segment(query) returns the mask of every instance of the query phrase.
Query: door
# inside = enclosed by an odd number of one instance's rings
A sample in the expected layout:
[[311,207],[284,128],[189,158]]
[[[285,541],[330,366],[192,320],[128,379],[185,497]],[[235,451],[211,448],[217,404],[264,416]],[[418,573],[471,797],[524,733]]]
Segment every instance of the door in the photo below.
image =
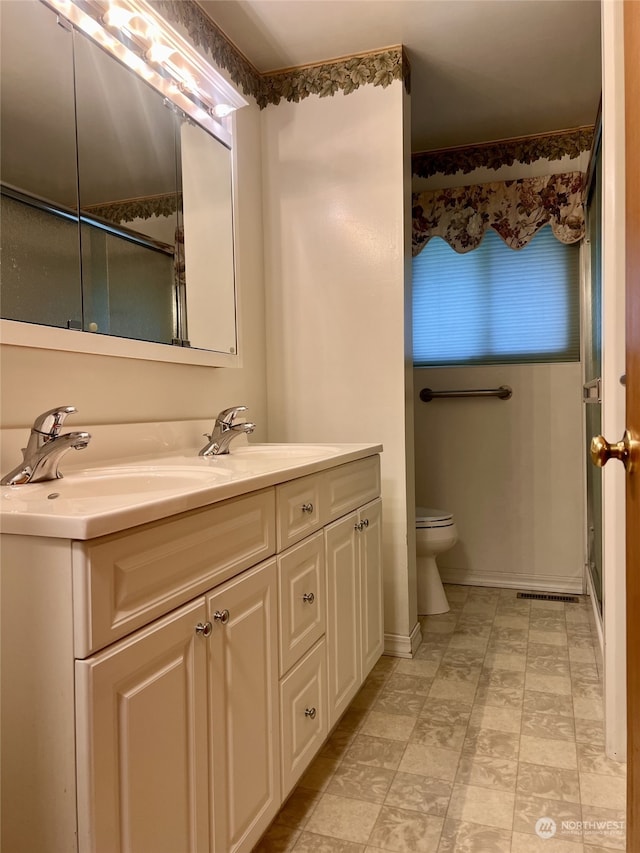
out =
[[108,851],[112,853],[177,853],[204,853],[209,850],[209,792],[206,754],[207,748],[206,638],[195,628],[205,620],[205,601],[201,598],[88,659],[76,662],[77,763],[78,767],[78,848],[81,853]]
[[267,828],[280,806],[280,769],[276,562],[275,558],[246,572],[219,587],[207,597],[207,617],[213,626],[209,649],[209,688],[210,704],[211,774],[213,781],[213,835],[215,853],[231,853],[250,850]]
[[[640,438],[640,153],[638,146],[640,129],[640,3],[627,0],[624,5],[625,57],[626,189],[626,392],[627,428],[635,439]],[[628,772],[627,791],[627,851],[640,851],[640,619],[640,510],[640,459],[636,459],[636,470],[626,477],[627,655]]]

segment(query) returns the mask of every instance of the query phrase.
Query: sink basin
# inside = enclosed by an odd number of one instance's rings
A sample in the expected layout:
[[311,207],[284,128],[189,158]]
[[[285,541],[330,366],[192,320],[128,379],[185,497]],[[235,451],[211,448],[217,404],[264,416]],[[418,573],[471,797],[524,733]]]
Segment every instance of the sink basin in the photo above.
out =
[[157,468],[153,466],[137,466],[94,469],[68,475],[60,479],[3,488],[2,497],[6,500],[14,499],[31,503],[40,501],[61,499],[90,501],[113,497],[120,497],[129,501],[136,497],[152,496],[156,494],[189,490],[212,485],[230,479],[230,473],[217,470],[185,467]]

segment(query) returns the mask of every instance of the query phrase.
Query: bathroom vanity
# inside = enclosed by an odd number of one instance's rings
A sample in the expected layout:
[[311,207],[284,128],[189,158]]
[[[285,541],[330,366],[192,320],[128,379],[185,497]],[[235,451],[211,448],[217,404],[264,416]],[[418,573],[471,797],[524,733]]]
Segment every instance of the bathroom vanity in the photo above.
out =
[[[261,454],[250,446],[214,460],[169,457],[134,467],[84,472],[60,481],[2,489],[2,849],[9,851],[184,853],[191,851],[242,853],[255,845],[382,653],[383,641],[379,445],[338,445],[299,453],[293,445]],[[145,480],[146,497],[132,495],[136,475]]]

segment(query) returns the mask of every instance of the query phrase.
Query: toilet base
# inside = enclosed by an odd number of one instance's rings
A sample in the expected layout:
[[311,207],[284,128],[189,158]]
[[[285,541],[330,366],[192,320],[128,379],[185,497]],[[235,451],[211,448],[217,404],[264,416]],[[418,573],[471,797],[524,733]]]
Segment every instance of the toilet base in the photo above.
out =
[[435,557],[417,557],[417,565],[418,597],[417,602],[419,615],[433,615],[448,612],[450,609],[440,576]]

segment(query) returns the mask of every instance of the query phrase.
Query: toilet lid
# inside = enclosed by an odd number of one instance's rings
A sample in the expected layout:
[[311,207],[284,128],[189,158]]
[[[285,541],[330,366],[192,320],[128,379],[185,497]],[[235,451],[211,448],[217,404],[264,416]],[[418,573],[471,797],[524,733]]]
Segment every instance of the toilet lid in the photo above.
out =
[[450,526],[454,523],[452,514],[446,511],[438,509],[421,507],[416,507],[416,527],[422,528],[435,527],[445,527]]

